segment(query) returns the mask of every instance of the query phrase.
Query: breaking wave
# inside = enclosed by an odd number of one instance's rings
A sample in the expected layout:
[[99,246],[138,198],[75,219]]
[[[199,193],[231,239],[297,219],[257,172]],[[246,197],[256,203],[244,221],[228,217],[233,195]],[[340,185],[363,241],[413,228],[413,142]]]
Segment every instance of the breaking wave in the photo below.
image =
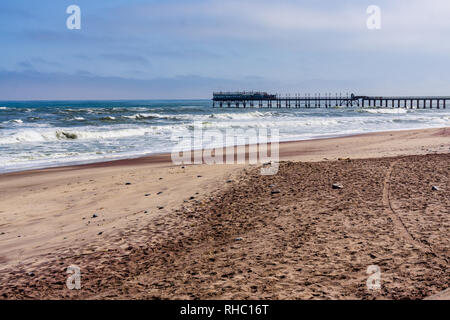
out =
[[78,130],[70,129],[41,130],[27,129],[8,135],[0,136],[0,144],[28,143],[56,141],[61,140],[90,140],[94,139],[99,140],[144,136],[151,134],[157,134],[164,130],[168,130],[168,128],[158,127],[148,127],[144,128],[130,128],[110,130],[95,130],[89,131],[89,129]]
[[358,109],[358,112],[364,112],[376,114],[405,114],[409,112],[405,109],[401,108],[396,109],[392,108],[381,108],[377,109]]

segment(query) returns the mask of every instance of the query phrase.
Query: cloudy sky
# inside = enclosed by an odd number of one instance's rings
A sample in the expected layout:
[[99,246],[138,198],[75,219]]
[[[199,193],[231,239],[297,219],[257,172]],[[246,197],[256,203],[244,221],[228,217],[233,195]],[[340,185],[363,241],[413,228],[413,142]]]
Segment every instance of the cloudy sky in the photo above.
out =
[[[170,98],[210,98],[213,90],[265,90],[278,93],[353,92],[360,94],[450,94],[450,0],[325,0],[321,1],[281,0],[148,0],[39,0],[1,0],[0,5],[0,100],[57,99],[147,99]],[[77,4],[81,9],[81,30],[70,30],[66,28],[67,6]],[[381,30],[369,30],[366,25],[367,16],[366,9],[370,4],[381,7]]]

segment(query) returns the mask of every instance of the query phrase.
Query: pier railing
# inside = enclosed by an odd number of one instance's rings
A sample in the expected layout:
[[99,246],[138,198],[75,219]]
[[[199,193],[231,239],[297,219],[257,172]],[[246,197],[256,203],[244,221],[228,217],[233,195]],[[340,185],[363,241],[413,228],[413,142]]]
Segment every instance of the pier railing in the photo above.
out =
[[450,96],[366,96],[353,94],[344,96],[336,94],[335,95],[329,94],[322,95],[318,94],[306,94],[302,96],[299,94],[282,96],[274,94],[251,92],[255,94],[240,94],[238,92],[230,94],[214,93],[213,98],[213,107],[224,107],[245,108],[249,107],[270,108],[313,108],[346,107],[373,107],[423,109],[429,108],[434,109],[446,108],[447,101],[450,100]]

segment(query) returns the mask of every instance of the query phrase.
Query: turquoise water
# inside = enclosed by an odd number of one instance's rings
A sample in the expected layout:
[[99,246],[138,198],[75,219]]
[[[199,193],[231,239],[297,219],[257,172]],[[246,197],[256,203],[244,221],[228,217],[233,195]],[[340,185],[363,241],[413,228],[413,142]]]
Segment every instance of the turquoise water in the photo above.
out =
[[202,124],[204,128],[224,131],[228,129],[271,128],[278,129],[281,141],[306,139],[378,131],[425,128],[450,126],[450,110],[423,109],[417,110],[374,108],[284,109],[251,108],[244,109],[212,108],[211,100],[151,100],[149,101],[49,101],[27,102],[0,102],[0,172],[12,171],[77,163],[83,163],[133,157],[171,151],[176,142],[172,136],[184,136],[192,134],[194,123]]

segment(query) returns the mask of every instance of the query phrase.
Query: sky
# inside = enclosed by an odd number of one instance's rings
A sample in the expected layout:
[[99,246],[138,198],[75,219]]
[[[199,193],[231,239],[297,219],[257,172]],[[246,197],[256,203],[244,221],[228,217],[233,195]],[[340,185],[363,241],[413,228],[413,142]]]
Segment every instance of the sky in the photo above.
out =
[[[347,92],[364,95],[450,95],[450,0],[324,0],[320,1],[280,0],[148,0],[39,0],[1,0],[0,5],[0,100],[179,99],[210,99],[213,91],[244,90],[264,90],[272,93],[291,94]],[[66,10],[69,5],[78,5],[81,11],[81,29],[67,29],[66,22],[69,15]],[[366,22],[370,15],[366,12],[369,5],[377,5],[381,11],[381,29],[369,29]]]

